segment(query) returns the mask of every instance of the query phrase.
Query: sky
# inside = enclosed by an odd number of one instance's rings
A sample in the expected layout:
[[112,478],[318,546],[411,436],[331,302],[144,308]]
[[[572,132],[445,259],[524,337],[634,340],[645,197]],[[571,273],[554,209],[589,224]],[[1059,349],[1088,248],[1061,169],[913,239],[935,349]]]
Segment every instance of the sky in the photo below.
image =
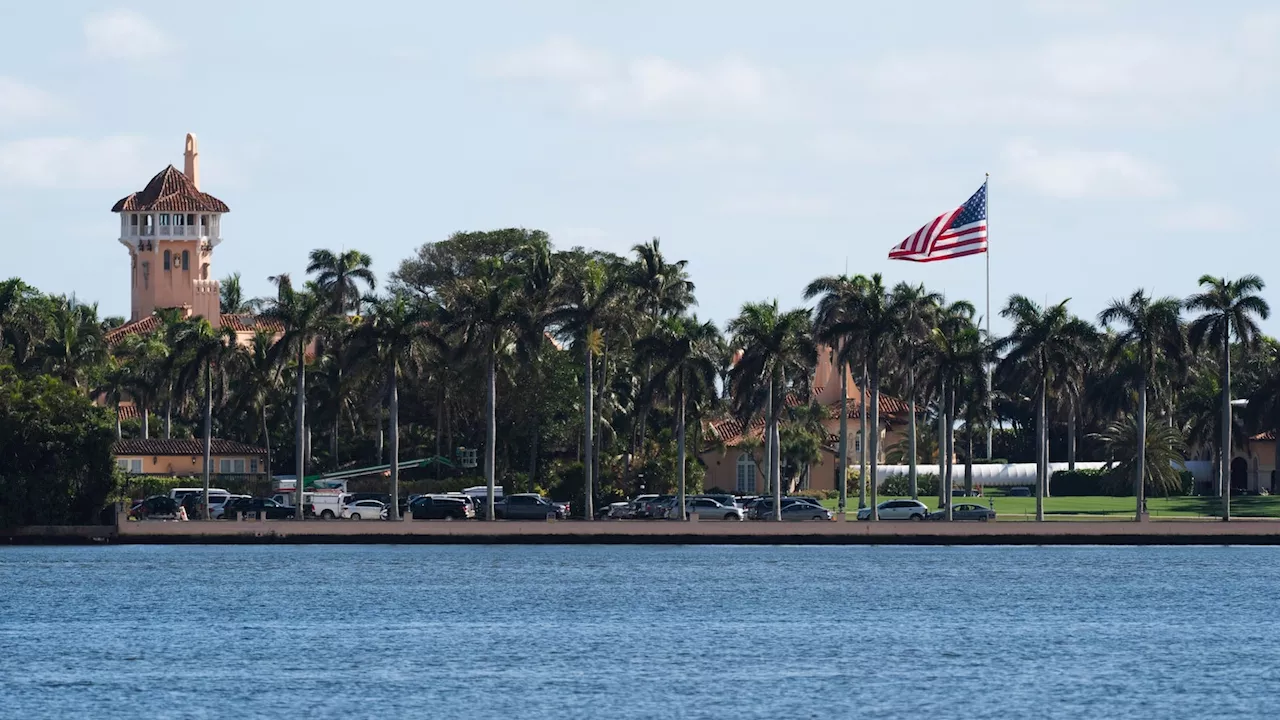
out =
[[[655,236],[669,259],[687,259],[703,317],[724,323],[746,302],[777,298],[786,307],[801,305],[804,285],[820,275],[880,272],[888,283],[915,281],[986,311],[983,256],[925,265],[887,260],[887,251],[924,223],[967,199],[990,173],[990,299],[997,314],[1011,292],[1069,306],[1086,318],[1140,286],[1156,294],[1188,295],[1203,273],[1233,277],[1254,271],[1276,283],[1264,293],[1280,308],[1280,265],[1268,219],[1280,171],[1280,7],[1269,1],[1094,0],[846,1],[660,0],[628,4],[570,0],[449,2],[84,2],[53,3],[5,3],[0,18],[0,277],[19,276],[47,292],[74,294],[112,316],[129,312],[129,262],[111,206],[170,163],[181,168],[185,133],[200,137],[201,187],[230,205],[211,275],[240,272],[248,294],[267,294],[269,274],[303,272],[311,248],[357,248],[370,254],[382,278],[422,244],[461,231],[519,226],[546,230],[560,249],[581,245],[622,253]],[[1263,324],[1268,333],[1280,333],[1280,317]]]

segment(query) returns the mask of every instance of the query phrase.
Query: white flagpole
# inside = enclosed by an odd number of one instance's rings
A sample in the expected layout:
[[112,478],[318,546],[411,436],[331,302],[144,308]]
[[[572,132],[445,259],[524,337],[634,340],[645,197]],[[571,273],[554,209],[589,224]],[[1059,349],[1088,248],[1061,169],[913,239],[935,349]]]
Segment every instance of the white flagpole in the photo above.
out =
[[[988,239],[988,246],[985,254],[986,268],[986,308],[987,342],[991,341],[990,265],[990,257],[989,228],[990,224],[989,211],[989,172],[984,183],[986,190],[986,198],[988,209],[987,225]],[[993,433],[992,426],[994,421],[992,417],[992,366],[988,364],[987,371],[987,398],[986,398],[988,422],[986,442],[986,456],[988,460],[993,459]]]

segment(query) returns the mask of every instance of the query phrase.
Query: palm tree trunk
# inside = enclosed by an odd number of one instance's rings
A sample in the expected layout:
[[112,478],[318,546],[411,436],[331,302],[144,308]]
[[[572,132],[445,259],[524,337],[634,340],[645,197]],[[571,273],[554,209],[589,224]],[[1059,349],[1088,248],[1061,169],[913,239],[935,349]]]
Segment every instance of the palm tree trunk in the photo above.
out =
[[144,402],[142,405],[142,423],[143,439],[149,439],[149,408]]
[[955,452],[954,445],[955,408],[956,400],[956,390],[954,386],[948,388],[947,398],[946,427],[946,476],[945,480],[946,496],[946,512],[947,520],[951,519],[951,509],[953,502],[953,479],[954,457]]
[[1137,423],[1137,447],[1138,451],[1135,466],[1135,476],[1136,520],[1140,521],[1144,519],[1145,511],[1145,467],[1147,447],[1147,379],[1145,375],[1140,379],[1139,388],[1139,403]]
[[859,483],[859,509],[865,508],[867,504],[866,490],[867,484],[867,428],[866,415],[867,405],[866,400],[868,380],[866,365],[864,361],[859,387],[860,392],[859,405],[859,462],[860,466]]
[[871,358],[870,379],[871,393],[870,406],[870,439],[869,446],[870,466],[869,479],[870,483],[871,505],[870,520],[878,521],[878,503],[879,429],[879,409],[880,379],[879,356]]
[[172,411],[172,382],[170,381],[166,395],[165,410],[165,416],[163,429],[164,435],[164,439],[171,439]]
[[677,470],[678,492],[679,497],[678,501],[680,510],[679,516],[681,520],[686,520],[686,472],[685,468],[686,456],[686,438],[684,384],[684,372],[681,368],[677,384],[677,445],[678,465]]
[[1231,404],[1229,335],[1229,326],[1224,328],[1223,339],[1222,372],[1222,481],[1222,518],[1225,522],[1230,520],[1230,507],[1231,485],[1230,467],[1232,451],[1231,442]]
[[779,423],[779,417],[785,403],[780,391],[781,384],[775,374],[770,389],[771,406],[770,411],[770,443],[772,450],[770,471],[774,502],[773,511],[775,520],[780,521],[782,517],[781,496],[781,469]]
[[[596,426],[594,437],[593,478],[598,486],[601,479],[601,472],[600,459],[602,451],[604,394],[608,381],[608,345],[602,345],[600,384],[596,388],[596,401],[594,407],[596,414]],[[593,496],[593,510],[594,508],[594,494]]]
[[1069,400],[1069,411],[1067,435],[1067,439],[1068,471],[1074,471],[1076,463],[1076,448],[1077,414],[1076,399],[1072,396]]
[[1046,449],[1046,410],[1047,378],[1042,374],[1037,390],[1036,405],[1037,486],[1036,491],[1036,521],[1044,521],[1044,502],[1046,486],[1048,481]]
[[914,364],[909,364],[908,369],[908,384],[909,422],[908,427],[909,449],[909,489],[912,499],[918,499],[917,443],[917,427],[916,408]]
[[295,449],[296,453],[295,466],[295,520],[304,521],[305,511],[303,504],[304,479],[306,466],[305,435],[306,431],[305,404],[305,343],[300,341],[297,357],[295,399],[296,403],[295,414]]
[[210,500],[209,495],[211,476],[211,468],[212,394],[213,390],[211,361],[206,360],[205,367],[205,392],[203,436],[203,503],[201,519],[206,520],[210,519]]
[[399,440],[399,424],[398,373],[393,359],[389,375],[389,435],[390,457],[391,501],[387,516],[392,520],[399,520]]
[[946,513],[947,505],[947,378],[942,378],[942,382],[938,388],[938,509]]
[[495,342],[491,339],[486,355],[486,406],[485,410],[486,422],[486,440],[484,462],[484,471],[487,488],[486,517],[489,521],[496,521],[495,508],[495,496],[496,488],[495,475],[496,453],[496,353]]
[[842,361],[839,365],[840,377],[840,419],[837,467],[836,486],[839,494],[838,511],[844,514],[847,504],[848,428],[848,416],[847,388],[848,368]]
[[122,423],[120,417],[120,410],[118,402],[116,405],[115,422],[117,436],[117,440],[122,439]]
[[593,356],[590,346],[590,331],[584,334],[585,339],[584,406],[584,452],[583,459],[584,481],[584,511],[586,520],[592,520],[594,513],[593,493],[594,487],[594,442],[593,433],[594,429]]
[[273,482],[271,440],[267,420],[266,404],[263,403],[260,409],[265,451],[265,467],[264,471],[267,480],[268,490],[274,491]]

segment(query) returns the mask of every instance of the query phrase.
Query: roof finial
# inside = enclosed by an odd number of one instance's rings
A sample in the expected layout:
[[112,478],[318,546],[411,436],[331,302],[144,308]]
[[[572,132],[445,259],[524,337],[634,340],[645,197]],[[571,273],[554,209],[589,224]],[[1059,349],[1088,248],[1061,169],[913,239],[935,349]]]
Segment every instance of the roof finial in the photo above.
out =
[[199,182],[199,168],[198,149],[196,136],[192,133],[186,134],[186,141],[184,157],[184,174],[198,190]]

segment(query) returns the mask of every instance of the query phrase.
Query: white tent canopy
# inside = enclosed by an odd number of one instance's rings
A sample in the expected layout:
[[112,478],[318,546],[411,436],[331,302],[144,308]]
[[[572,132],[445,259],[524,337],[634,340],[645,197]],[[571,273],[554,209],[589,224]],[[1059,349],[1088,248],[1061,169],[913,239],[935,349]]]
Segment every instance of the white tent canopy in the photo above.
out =
[[[973,481],[976,486],[994,486],[998,487],[1035,485],[1036,463],[1012,463],[1008,464],[973,464]],[[1197,481],[1210,481],[1213,464],[1208,461],[1189,461],[1184,464]],[[909,474],[909,465],[879,465],[877,471],[877,485],[882,485],[888,477]],[[963,463],[955,463],[952,469],[952,484],[957,487],[963,486],[965,469]],[[917,464],[917,475],[937,475],[939,467],[935,464]],[[1105,468],[1108,463],[1096,462],[1077,462],[1074,467],[1078,470],[1091,470]],[[1069,470],[1069,464],[1065,462],[1050,462],[1050,476],[1055,472]]]

